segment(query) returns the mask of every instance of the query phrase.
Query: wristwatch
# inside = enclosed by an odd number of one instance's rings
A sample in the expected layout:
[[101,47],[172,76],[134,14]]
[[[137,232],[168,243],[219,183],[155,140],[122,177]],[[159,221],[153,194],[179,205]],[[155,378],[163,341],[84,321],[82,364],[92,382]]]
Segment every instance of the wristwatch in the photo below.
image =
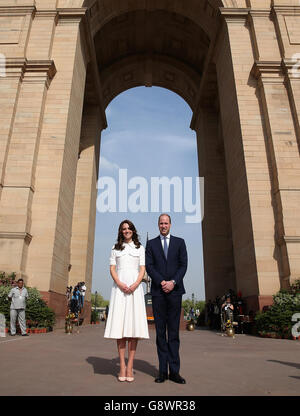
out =
[[174,286],[176,285],[176,281],[174,280],[170,280],[173,282]]

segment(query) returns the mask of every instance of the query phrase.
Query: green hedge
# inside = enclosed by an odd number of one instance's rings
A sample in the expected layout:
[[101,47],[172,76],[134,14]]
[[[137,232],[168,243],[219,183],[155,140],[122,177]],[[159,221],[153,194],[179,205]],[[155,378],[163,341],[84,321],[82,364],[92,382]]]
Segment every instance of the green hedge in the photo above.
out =
[[292,316],[296,313],[300,313],[300,279],[293,284],[290,291],[280,290],[277,294],[273,296],[273,304],[267,311],[256,313],[255,322],[256,331],[262,335],[266,333],[275,333],[280,336],[286,338],[291,337],[291,329],[295,322],[292,322]]
[[[55,321],[55,314],[53,310],[47,306],[46,302],[42,298],[40,292],[35,288],[26,287],[29,295],[26,304],[26,321],[30,321],[29,325],[33,327],[46,327],[53,328]],[[10,301],[8,298],[8,294],[11,289],[11,286],[0,286],[0,313],[4,314],[6,318],[7,325],[9,325],[10,317]]]

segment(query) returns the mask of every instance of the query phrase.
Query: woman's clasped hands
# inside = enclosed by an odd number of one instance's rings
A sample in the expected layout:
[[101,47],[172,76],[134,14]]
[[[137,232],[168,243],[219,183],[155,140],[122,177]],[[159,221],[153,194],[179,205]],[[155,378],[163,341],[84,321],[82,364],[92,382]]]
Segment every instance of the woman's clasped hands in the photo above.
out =
[[136,282],[129,286],[126,285],[128,284],[121,282],[119,282],[118,286],[123,293],[127,294],[131,294],[135,291],[138,286],[138,284]]

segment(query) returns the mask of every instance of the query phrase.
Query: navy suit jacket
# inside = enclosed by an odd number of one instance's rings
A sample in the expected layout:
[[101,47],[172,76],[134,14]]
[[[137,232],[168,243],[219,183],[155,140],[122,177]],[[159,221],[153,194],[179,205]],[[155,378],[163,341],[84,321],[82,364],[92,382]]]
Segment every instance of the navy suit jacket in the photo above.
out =
[[185,242],[183,239],[170,235],[170,239],[167,260],[165,257],[160,236],[148,241],[146,247],[146,269],[148,274],[152,280],[151,285],[151,296],[162,296],[166,293],[162,290],[161,283],[163,280],[168,281],[175,280],[176,284],[173,290],[168,295],[174,295],[176,294],[181,295],[185,293],[183,281],[187,268],[187,254]]

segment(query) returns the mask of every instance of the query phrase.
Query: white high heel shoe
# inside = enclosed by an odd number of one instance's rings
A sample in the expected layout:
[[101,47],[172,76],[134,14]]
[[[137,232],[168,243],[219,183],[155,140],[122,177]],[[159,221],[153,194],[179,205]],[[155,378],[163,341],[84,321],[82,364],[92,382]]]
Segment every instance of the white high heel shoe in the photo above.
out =
[[[126,381],[131,382],[135,381],[134,380],[134,377],[128,377],[127,375],[126,380]],[[132,375],[133,373],[133,368],[132,370]]]
[[[126,376],[119,376],[118,374],[118,379],[120,382],[124,382],[128,379],[127,378]],[[126,370],[127,370],[125,367],[125,372],[126,374]]]

